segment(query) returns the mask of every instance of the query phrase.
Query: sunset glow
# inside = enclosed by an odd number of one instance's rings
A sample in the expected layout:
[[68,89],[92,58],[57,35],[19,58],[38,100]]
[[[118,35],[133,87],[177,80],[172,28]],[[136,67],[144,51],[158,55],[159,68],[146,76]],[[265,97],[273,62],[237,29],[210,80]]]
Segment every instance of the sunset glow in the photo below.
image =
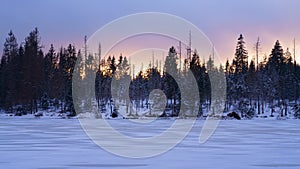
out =
[[[261,55],[269,55],[274,44],[277,39],[279,39],[285,50],[288,46],[292,50],[292,40],[296,37],[297,47],[297,61],[300,61],[299,57],[300,35],[298,21],[300,1],[282,1],[278,0],[272,1],[266,0],[262,1],[258,0],[245,2],[236,0],[221,2],[215,0],[209,1],[200,1],[194,0],[186,2],[184,1],[165,1],[155,0],[150,3],[134,3],[130,1],[109,1],[88,3],[80,3],[69,0],[60,2],[58,9],[56,2],[48,1],[38,2],[31,0],[25,2],[13,1],[4,1],[0,8],[3,23],[0,29],[0,44],[3,44],[8,31],[12,29],[17,36],[19,43],[23,42],[27,33],[35,27],[39,27],[42,37],[41,41],[47,51],[52,42],[56,48],[70,44],[75,44],[77,48],[83,48],[83,39],[85,35],[89,36],[102,26],[115,19],[122,16],[139,12],[155,11],[164,12],[180,16],[194,24],[205,33],[212,42],[220,55],[223,61],[233,58],[237,38],[240,33],[244,35],[250,58],[254,52],[253,46],[259,36],[261,40]],[[11,13],[10,8],[17,4],[22,6],[17,13]],[[40,5],[35,11],[29,9],[36,4]],[[109,10],[115,8],[115,4],[118,4],[118,10]],[[0,45],[0,55],[4,46]],[[73,4],[72,8],[69,8],[67,4]],[[232,4],[236,4],[233,6],[240,8],[233,8]],[[54,13],[51,9],[56,9]],[[126,51],[122,52],[125,56]],[[281,9],[286,6],[285,10]]]

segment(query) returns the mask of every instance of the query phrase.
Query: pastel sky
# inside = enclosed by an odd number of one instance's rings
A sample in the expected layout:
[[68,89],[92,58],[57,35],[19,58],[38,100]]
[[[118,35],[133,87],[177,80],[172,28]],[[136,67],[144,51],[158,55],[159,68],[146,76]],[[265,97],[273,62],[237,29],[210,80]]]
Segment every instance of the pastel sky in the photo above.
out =
[[89,36],[107,23],[122,16],[142,12],[161,12],[173,14],[183,18],[194,24],[205,33],[214,44],[215,48],[224,60],[227,58],[232,59],[236,44],[237,39],[240,33],[244,34],[247,48],[251,58],[254,52],[254,44],[258,36],[261,38],[261,55],[265,54],[269,54],[276,40],[279,39],[285,49],[288,47],[292,48],[292,41],[296,37],[297,47],[297,52],[300,56],[300,23],[299,19],[300,15],[300,1],[296,0],[228,0],[224,1],[218,0],[208,0],[206,1],[198,0],[102,0],[18,0],[2,0],[0,7],[0,16],[1,20],[0,33],[0,49],[2,54],[4,40],[11,28],[18,39],[19,43],[24,41],[24,39],[34,27],[38,27],[40,31],[43,43],[46,52],[52,42],[57,49],[61,46],[65,46],[70,43],[75,44],[78,48],[83,46],[83,38],[85,35]]

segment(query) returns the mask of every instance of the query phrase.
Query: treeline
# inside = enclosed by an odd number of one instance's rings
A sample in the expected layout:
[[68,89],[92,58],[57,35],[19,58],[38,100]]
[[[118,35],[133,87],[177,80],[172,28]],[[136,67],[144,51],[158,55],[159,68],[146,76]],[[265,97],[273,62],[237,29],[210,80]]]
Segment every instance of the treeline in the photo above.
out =
[[45,55],[41,48],[40,37],[38,29],[36,28],[25,38],[25,42],[18,45],[17,40],[12,31],[10,31],[5,41],[0,67],[0,108],[10,113],[15,113],[19,115],[30,113],[36,113],[39,109],[47,110],[50,106],[54,106],[62,112],[71,112],[70,115],[75,115],[72,99],[72,73],[78,54],[74,46],[70,45],[66,48],[62,48],[56,53],[52,44],[50,49]]
[[[235,56],[231,64],[227,61],[224,69],[227,81],[227,99],[225,111],[230,109],[231,105],[232,106],[239,111],[241,115],[247,118],[251,118],[257,114],[264,114],[266,111],[271,113],[271,117],[275,111],[281,116],[287,116],[289,112],[287,111],[293,111],[298,119],[299,107],[298,103],[300,96],[300,69],[288,48],[284,51],[279,41],[277,40],[269,56],[264,56],[263,61],[255,65],[254,58],[248,64],[248,53],[245,47],[244,37],[241,34],[238,39]],[[288,110],[288,107],[292,107],[294,110]],[[260,44],[258,40],[257,45]]]
[[[163,91],[167,98],[165,110],[162,116],[177,116],[180,110],[181,96],[180,89],[176,81],[173,76],[177,76],[179,79],[184,77],[187,69],[180,72],[178,69],[178,62],[177,64],[178,57],[175,48],[171,46],[165,60],[163,68],[159,68],[158,64],[150,63],[145,72],[141,70],[134,76],[134,65],[130,65],[127,58],[121,55],[116,62],[115,57],[110,57],[106,60],[102,60],[100,67],[97,72],[96,79],[96,97],[101,111],[109,111],[116,117],[117,110],[111,105],[118,101],[124,103],[126,114],[129,116],[137,116],[139,111],[142,109],[151,109],[151,105],[149,99],[150,92],[157,88]],[[117,89],[111,90],[111,84],[114,77]],[[209,92],[209,85],[205,86],[201,86],[201,90],[205,88]],[[208,76],[203,73],[203,77],[208,81]],[[111,110],[107,110],[107,104],[110,105]],[[127,93],[129,94],[129,98],[125,98]],[[117,96],[114,99],[111,95]],[[187,62],[185,67],[189,66]],[[189,87],[187,83],[185,87]],[[132,103],[131,108],[129,103]],[[207,98],[206,96],[201,99]]]
[[[106,59],[102,59],[98,62],[95,56],[87,53],[83,54],[72,45],[55,51],[53,44],[47,53],[43,53],[39,33],[36,28],[25,38],[25,42],[19,45],[13,33],[9,33],[6,39],[0,66],[0,108],[8,112],[26,114],[55,107],[60,113],[66,113],[71,116],[76,115],[73,102],[83,107],[91,107],[91,100],[87,100],[92,94],[96,95],[97,104],[100,112],[109,112],[113,117],[118,116],[118,109],[112,96],[118,96],[126,107],[126,115],[136,115],[140,109],[150,109],[149,95],[152,90],[159,89],[163,91],[168,99],[163,116],[178,116],[181,102],[196,102],[200,103],[198,115],[203,115],[211,104],[211,86],[209,74],[213,71],[215,75],[222,74],[226,75],[227,89],[225,112],[235,111],[245,118],[251,118],[258,114],[264,114],[269,109],[273,112],[279,108],[282,117],[288,114],[288,107],[292,104],[297,107],[300,96],[300,67],[293,58],[288,49],[284,51],[277,40],[269,56],[264,58],[260,63],[256,64],[254,60],[248,61],[248,55],[242,34],[238,39],[235,56],[231,62],[227,60],[226,65],[215,65],[212,56],[207,62],[202,63],[199,55],[195,49],[190,58],[185,59],[182,66],[178,65],[178,54],[175,48],[171,47],[165,61],[162,69],[155,63],[150,64],[145,72],[141,71],[134,75],[134,65],[130,65],[128,58],[122,55],[118,57],[110,56]],[[200,97],[200,101],[188,101],[181,97],[181,91],[175,79],[170,74],[175,75],[179,78],[185,79],[188,70],[191,70],[197,82]],[[72,81],[75,77],[77,81],[84,83],[88,78],[93,82],[90,86],[86,84],[80,86],[72,85]],[[77,100],[78,96],[72,95],[74,89],[84,91],[85,96],[81,96],[85,101]],[[111,87],[114,78],[119,89],[117,94]],[[129,93],[129,100],[122,96]],[[189,87],[189,81],[184,87]],[[79,66],[75,67],[76,62]]]
[[[211,55],[206,63],[201,63],[201,58],[195,49],[191,57],[184,60],[183,69],[178,67],[178,55],[174,47],[170,48],[165,60],[164,67],[162,70],[152,63],[145,72],[140,72],[132,78],[130,76],[130,68],[127,59],[121,56],[116,64],[114,57],[102,62],[104,69],[97,71],[96,87],[97,99],[100,106],[105,107],[111,100],[111,91],[106,89],[110,89],[111,80],[114,75],[119,74],[116,72],[124,72],[117,76],[121,82],[123,77],[132,81],[129,90],[130,102],[134,103],[136,113],[139,108],[148,108],[149,95],[152,90],[157,89],[163,90],[168,99],[166,109],[170,112],[169,116],[178,116],[181,100],[182,100],[180,90],[175,80],[166,72],[176,72],[176,76],[184,80],[187,75],[187,70],[191,70],[197,82],[200,98],[199,102],[201,106],[199,108],[198,115],[201,116],[204,112],[208,112],[211,105],[211,84],[209,74],[216,76],[220,75],[220,79],[223,74],[226,78],[226,102],[224,112],[236,112],[244,118],[252,118],[256,115],[263,115],[270,112],[272,117],[276,111],[281,116],[287,116],[288,113],[295,114],[296,118],[299,118],[300,111],[298,102],[300,97],[300,69],[289,50],[284,51],[279,41],[276,41],[274,47],[268,57],[264,56],[263,61],[255,63],[253,58],[249,64],[248,53],[245,44],[244,37],[240,35],[237,42],[235,56],[231,63],[228,59],[225,65],[215,65]],[[135,113],[130,111],[126,107],[126,114],[130,115]],[[185,86],[189,89],[189,82],[185,82]],[[127,107],[129,101],[124,100]],[[118,84],[122,89],[122,83]],[[104,107],[100,109],[107,111]],[[125,88],[123,93],[126,93]]]

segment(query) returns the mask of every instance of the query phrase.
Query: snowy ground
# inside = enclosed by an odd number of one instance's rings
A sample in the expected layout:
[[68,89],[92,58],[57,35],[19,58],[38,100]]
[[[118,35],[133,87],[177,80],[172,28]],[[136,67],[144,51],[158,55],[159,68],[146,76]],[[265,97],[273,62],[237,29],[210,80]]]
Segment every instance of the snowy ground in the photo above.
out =
[[[161,155],[155,157],[143,159],[131,159],[116,156],[105,151],[92,142],[83,131],[77,119],[50,119],[0,118],[0,168],[11,169],[15,169],[19,168],[26,169],[91,169],[96,168],[131,169],[180,169],[184,168],[188,169],[209,168],[240,168],[263,169],[276,168],[285,169],[300,168],[300,163],[299,159],[300,151],[300,124],[298,120],[247,120],[239,121],[235,120],[225,121],[221,121],[219,127],[211,138],[205,144],[199,144],[198,139],[204,120],[197,121],[194,127],[187,137],[175,148]],[[158,120],[151,125],[151,130],[132,130],[126,120],[108,120],[117,128],[122,128],[123,132],[131,136],[148,135],[155,135],[172,124],[173,120]]]

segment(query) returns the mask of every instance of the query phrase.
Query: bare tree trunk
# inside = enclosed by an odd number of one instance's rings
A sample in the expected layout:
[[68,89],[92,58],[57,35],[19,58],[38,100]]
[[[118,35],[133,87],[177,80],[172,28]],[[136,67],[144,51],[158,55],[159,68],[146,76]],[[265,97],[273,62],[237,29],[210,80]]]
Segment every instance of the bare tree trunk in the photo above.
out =
[[264,100],[262,100],[262,114],[264,114]]
[[260,111],[260,100],[258,95],[257,106],[258,114],[262,113]]

